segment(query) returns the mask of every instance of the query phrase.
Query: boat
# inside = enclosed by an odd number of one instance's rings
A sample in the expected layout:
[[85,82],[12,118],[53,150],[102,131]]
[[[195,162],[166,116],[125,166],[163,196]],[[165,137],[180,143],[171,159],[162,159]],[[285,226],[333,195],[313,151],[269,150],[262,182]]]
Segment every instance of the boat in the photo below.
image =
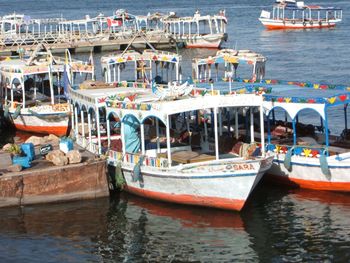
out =
[[[146,49],[141,52],[134,50],[129,50],[128,47],[123,51],[106,55],[101,57],[101,65],[104,79],[106,83],[119,83],[123,81],[131,80],[131,82],[138,82],[149,83],[154,79],[158,84],[176,81],[180,82],[182,81],[181,66],[182,57],[176,53],[164,51],[155,50],[152,45],[145,38],[145,43],[153,49]],[[130,47],[134,42],[129,42]]]
[[[236,83],[231,88],[231,93],[246,94],[252,93],[263,94],[263,106],[266,117],[267,132],[265,135],[267,139],[266,152],[270,155],[274,155],[274,161],[266,176],[272,182],[285,184],[290,186],[309,189],[346,192],[350,192],[350,134],[347,122],[347,107],[350,100],[350,85],[333,85],[308,82],[267,79],[253,81],[249,79],[236,79]],[[213,90],[227,91],[229,87],[224,88],[221,82]],[[344,122],[338,117],[343,112]],[[257,137],[257,133],[251,133],[251,137]],[[309,116],[313,113],[312,118],[306,118],[302,115]],[[339,124],[343,124],[339,130]]]
[[165,32],[171,34],[175,42],[183,42],[186,48],[212,48],[219,49],[225,40],[226,41],[228,37],[226,30],[227,19],[224,10],[222,10],[216,15],[201,15],[198,9],[193,16],[187,17],[177,17],[175,13],[169,14],[170,15],[162,20],[164,24]]
[[[260,149],[258,142],[250,141],[238,145],[238,151],[233,150],[234,140],[231,133],[232,119],[225,117],[230,113],[248,108],[257,110],[263,118],[261,95],[252,94],[240,95],[213,93],[191,87],[191,92],[178,93],[176,97],[170,96],[161,97],[154,93],[154,89],[141,87],[127,83],[128,87],[89,89],[69,88],[69,94],[75,113],[75,118],[83,127],[87,120],[89,134],[75,130],[76,142],[98,154],[108,155],[108,162],[115,174],[114,178],[125,180],[124,191],[144,197],[162,201],[240,211],[250,195],[272,163],[272,158],[264,154],[264,147]],[[264,126],[262,121],[260,131],[264,134]],[[81,118],[77,115],[78,110],[82,112]],[[264,135],[260,144],[264,145]],[[97,130],[93,135],[90,130]],[[250,129],[254,129],[253,122]],[[174,85],[166,88],[171,89]]]
[[[335,85],[300,82],[275,82],[270,86],[270,93],[264,95],[264,106],[268,120],[267,151],[275,154],[274,162],[268,174],[273,180],[303,188],[322,190],[350,192],[350,169],[349,132],[347,124],[347,106],[350,100],[349,85]],[[320,119],[318,125],[315,121],[303,122],[299,121],[307,109],[317,114]],[[336,133],[333,128],[332,135],[330,129],[339,122],[343,124],[343,131]],[[344,121],[335,120],[334,113],[338,108],[339,113],[344,112]],[[287,121],[282,117],[283,121],[278,123],[276,115],[278,110],[287,116]]]
[[[212,57],[193,59],[192,68],[195,87],[210,91],[232,94],[262,94],[264,111],[266,116],[267,133],[263,136],[267,138],[266,152],[274,157],[274,162],[266,177],[274,182],[279,182],[293,186],[318,190],[350,192],[350,133],[347,122],[347,108],[350,98],[350,85],[335,85],[296,81],[290,81],[271,79],[264,79],[266,58],[259,54],[243,50],[245,60],[238,58],[240,52],[232,50],[222,50],[227,55],[222,57],[217,55]],[[252,130],[249,135],[248,113],[240,112],[248,122],[240,130],[234,129],[236,139],[243,135],[246,137],[259,138],[259,134]],[[344,113],[344,121],[338,119],[338,123],[344,123],[343,130],[333,131],[331,135],[329,131],[335,123],[329,124],[333,121],[336,110]],[[305,111],[310,109],[317,113],[317,119],[321,119],[319,123],[304,122],[299,121],[299,116],[305,114]],[[253,72],[250,77],[243,78],[237,75],[239,65],[241,61],[245,62],[253,68]],[[254,122],[254,116],[250,115],[250,123]],[[333,117],[328,117],[331,113]]]
[[211,56],[204,58],[194,58],[192,61],[192,78],[197,82],[203,83],[208,82],[212,82],[225,81],[231,83],[238,78],[238,67],[242,68],[243,71],[243,65],[248,65],[248,70],[245,66],[245,71],[251,72],[251,81],[260,80],[265,76],[265,66],[267,58],[261,54],[255,52],[250,50],[241,50],[227,49],[223,49],[216,52],[215,56]]
[[277,0],[273,6],[272,13],[264,10],[262,11],[259,19],[264,26],[269,30],[280,29],[302,29],[325,28],[331,28],[335,26],[342,21],[342,9],[333,7],[324,7],[316,5],[305,5],[303,1],[287,0]]
[[16,128],[23,131],[61,136],[66,135],[68,128],[68,122],[70,114],[70,107],[65,96],[63,86],[61,82],[64,80],[64,70],[68,71],[69,79],[74,85],[73,76],[79,73],[93,74],[93,65],[79,61],[71,60],[67,64],[65,58],[54,57],[45,46],[41,44],[29,55],[24,54],[14,57],[2,57],[0,62],[1,96],[3,102],[5,115],[9,118]]

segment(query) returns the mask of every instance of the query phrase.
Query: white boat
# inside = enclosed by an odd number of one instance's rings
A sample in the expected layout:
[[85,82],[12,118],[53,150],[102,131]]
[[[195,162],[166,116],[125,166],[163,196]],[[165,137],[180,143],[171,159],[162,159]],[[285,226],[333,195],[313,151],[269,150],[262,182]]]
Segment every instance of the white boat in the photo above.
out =
[[[304,82],[273,80],[264,79],[253,82],[248,79],[241,79],[239,83],[235,83],[231,89],[239,94],[256,93],[263,94],[263,105],[267,121],[267,141],[266,150],[269,155],[274,155],[273,165],[267,173],[267,178],[274,182],[287,184],[291,186],[319,190],[350,192],[350,133],[347,122],[347,106],[350,101],[349,85],[333,85]],[[219,88],[223,91],[222,83],[217,83],[215,89]],[[309,116],[301,122],[301,118],[305,113]],[[344,112],[344,121],[341,120],[341,112]],[[319,117],[309,117],[312,112]],[[343,127],[342,132],[338,129]]]
[[133,50],[128,50],[128,47],[122,52],[110,54],[101,57],[101,65],[104,79],[106,83],[115,83],[117,84],[123,81],[131,80],[133,82],[145,82],[149,83],[154,79],[158,84],[176,81],[181,82],[182,78],[181,69],[181,64],[182,59],[181,55],[171,52],[155,50],[149,42],[145,42],[153,49],[147,49],[140,52]]
[[4,102],[4,108],[5,114],[13,123],[17,129],[30,132],[49,134],[54,134],[60,136],[66,135],[68,128],[68,124],[70,113],[70,107],[65,97],[63,86],[61,82],[64,78],[65,65],[72,83],[74,73],[80,73],[93,74],[93,66],[79,61],[71,61],[67,64],[65,59],[52,56],[51,52],[40,44],[30,56],[23,54],[19,57],[5,57],[0,61],[1,97]]
[[[347,112],[347,106],[350,100],[350,95],[348,86],[342,85],[334,85],[294,82],[281,83],[276,81],[276,85],[271,85],[271,93],[264,95],[264,106],[269,120],[276,127],[277,111],[284,112],[288,118],[275,132],[268,128],[268,151],[275,154],[274,163],[268,174],[276,180],[296,186],[307,188],[322,190],[341,191],[350,192],[350,155],[348,139]],[[302,123],[298,118],[302,116],[306,109],[311,110],[319,115],[320,119],[319,125],[315,124],[315,120],[312,122]],[[344,129],[342,133],[336,133],[333,126],[340,123],[344,124]],[[339,112],[344,111],[344,122],[342,122],[340,116],[334,117],[334,112]],[[286,127],[292,130],[286,132]],[[281,133],[281,127],[285,131]],[[332,135],[329,133],[332,128]],[[329,117],[331,113],[333,117]]]
[[342,21],[342,9],[338,8],[330,7],[324,7],[316,5],[306,5],[301,1],[286,0],[284,1],[277,1],[273,6],[272,14],[268,11],[263,10],[261,14],[259,19],[264,26],[268,29],[272,30],[279,29],[301,29],[324,28],[331,28],[336,26],[336,24]]
[[175,14],[163,19],[164,27],[166,32],[171,34],[175,41],[183,42],[186,48],[220,48],[223,42],[227,40],[226,28],[227,20],[225,13],[225,11],[221,11],[216,15],[206,15],[202,16],[199,11],[195,11],[197,12],[191,17],[177,17]]
[[[272,157],[265,157],[264,149],[255,151],[256,156],[252,157],[252,149],[259,149],[254,140],[246,144],[241,156],[224,150],[222,140],[224,135],[232,130],[223,124],[224,111],[231,110],[240,110],[244,107],[260,110],[262,105],[262,99],[260,95],[250,94],[241,96],[212,94],[194,90],[188,95],[161,99],[148,88],[138,88],[132,86],[104,89],[86,89],[70,90],[70,97],[73,104],[77,107],[74,118],[84,126],[86,113],[88,117],[88,131],[97,128],[96,135],[90,134],[86,137],[75,128],[75,135],[79,144],[98,153],[107,153],[109,164],[116,167],[116,173],[124,178],[126,183],[125,190],[144,197],[175,203],[196,205],[233,210],[241,210],[249,196],[259,182],[265,172],[271,167]],[[212,117],[208,117],[208,121],[198,122],[206,111],[212,112]],[[81,119],[76,113],[83,110]],[[263,134],[264,126],[261,121],[261,131]],[[229,143],[234,143],[233,139],[228,139]],[[262,145],[264,145],[264,135],[262,138]],[[94,122],[91,115],[95,115]],[[107,134],[102,134],[105,129]]]

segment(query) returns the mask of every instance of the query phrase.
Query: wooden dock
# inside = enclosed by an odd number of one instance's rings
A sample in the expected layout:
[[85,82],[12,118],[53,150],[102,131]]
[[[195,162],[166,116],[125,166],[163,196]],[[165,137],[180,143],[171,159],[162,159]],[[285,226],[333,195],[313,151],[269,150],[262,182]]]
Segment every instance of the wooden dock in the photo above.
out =
[[54,166],[51,162],[41,159],[37,159],[32,162],[32,167],[19,172],[14,172],[0,171],[0,207],[15,206],[20,206],[32,204],[67,201],[87,199],[92,199],[109,195],[108,180],[106,172],[106,160],[97,158],[92,154],[85,150],[80,150],[82,153],[82,162],[77,164],[72,164],[64,166]]
[[181,44],[170,35],[163,32],[151,31],[135,37],[138,33],[125,32],[119,33],[114,33],[106,32],[99,34],[92,34],[88,32],[77,32],[73,34],[61,34],[49,32],[50,33],[16,35],[10,36],[0,36],[0,55],[4,56],[17,54],[20,49],[27,50],[34,50],[38,44],[42,43],[52,51],[52,53],[63,53],[65,49],[69,49],[71,53],[86,52],[92,51],[97,52],[117,50],[124,50],[127,45],[133,40],[133,45],[137,48],[147,48],[147,42],[157,49],[163,49],[175,47],[175,45]]

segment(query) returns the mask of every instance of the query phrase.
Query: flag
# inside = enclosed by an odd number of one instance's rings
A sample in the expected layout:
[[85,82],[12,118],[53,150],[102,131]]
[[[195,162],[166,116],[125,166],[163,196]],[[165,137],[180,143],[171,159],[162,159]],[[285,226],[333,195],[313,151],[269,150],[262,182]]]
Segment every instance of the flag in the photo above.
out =
[[67,70],[67,65],[64,65],[63,79],[63,83],[64,95],[66,98],[67,99],[69,98],[69,94],[68,89],[71,88],[71,84],[69,78]]

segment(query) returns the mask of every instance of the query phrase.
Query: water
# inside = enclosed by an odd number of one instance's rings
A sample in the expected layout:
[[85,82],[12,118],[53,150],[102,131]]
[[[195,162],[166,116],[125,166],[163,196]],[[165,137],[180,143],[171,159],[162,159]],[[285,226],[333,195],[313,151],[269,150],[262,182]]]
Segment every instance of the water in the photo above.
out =
[[[127,195],[99,200],[4,209],[0,209],[0,262],[166,262],[350,262],[350,195],[346,194],[287,189],[262,183],[254,193],[241,213],[166,204],[142,199]],[[344,9],[344,21],[336,29],[304,31],[266,31],[257,19],[262,8],[268,8],[273,2],[268,0],[202,1],[97,1],[67,0],[55,1],[47,0],[7,1],[1,0],[1,16],[14,11],[37,17],[57,17],[78,18],[87,15],[94,16],[100,13],[110,14],[117,8],[124,8],[134,14],[159,11],[175,11],[182,15],[192,15],[196,8],[204,13],[215,12],[225,7],[229,22],[228,30],[229,39],[225,46],[231,48],[250,49],[268,56],[267,78],[348,84],[350,48],[348,48],[350,23],[347,14],[350,9],[350,1],[327,0],[311,1],[310,4],[316,4],[340,6]],[[212,51],[184,50],[180,53],[188,63],[193,56],[210,55]],[[343,125],[340,110],[331,112],[335,127]],[[77,58],[87,58],[88,54],[79,54]],[[188,67],[184,74],[191,74]],[[315,123],[320,118],[315,115]],[[95,61],[102,55],[98,54]]]

